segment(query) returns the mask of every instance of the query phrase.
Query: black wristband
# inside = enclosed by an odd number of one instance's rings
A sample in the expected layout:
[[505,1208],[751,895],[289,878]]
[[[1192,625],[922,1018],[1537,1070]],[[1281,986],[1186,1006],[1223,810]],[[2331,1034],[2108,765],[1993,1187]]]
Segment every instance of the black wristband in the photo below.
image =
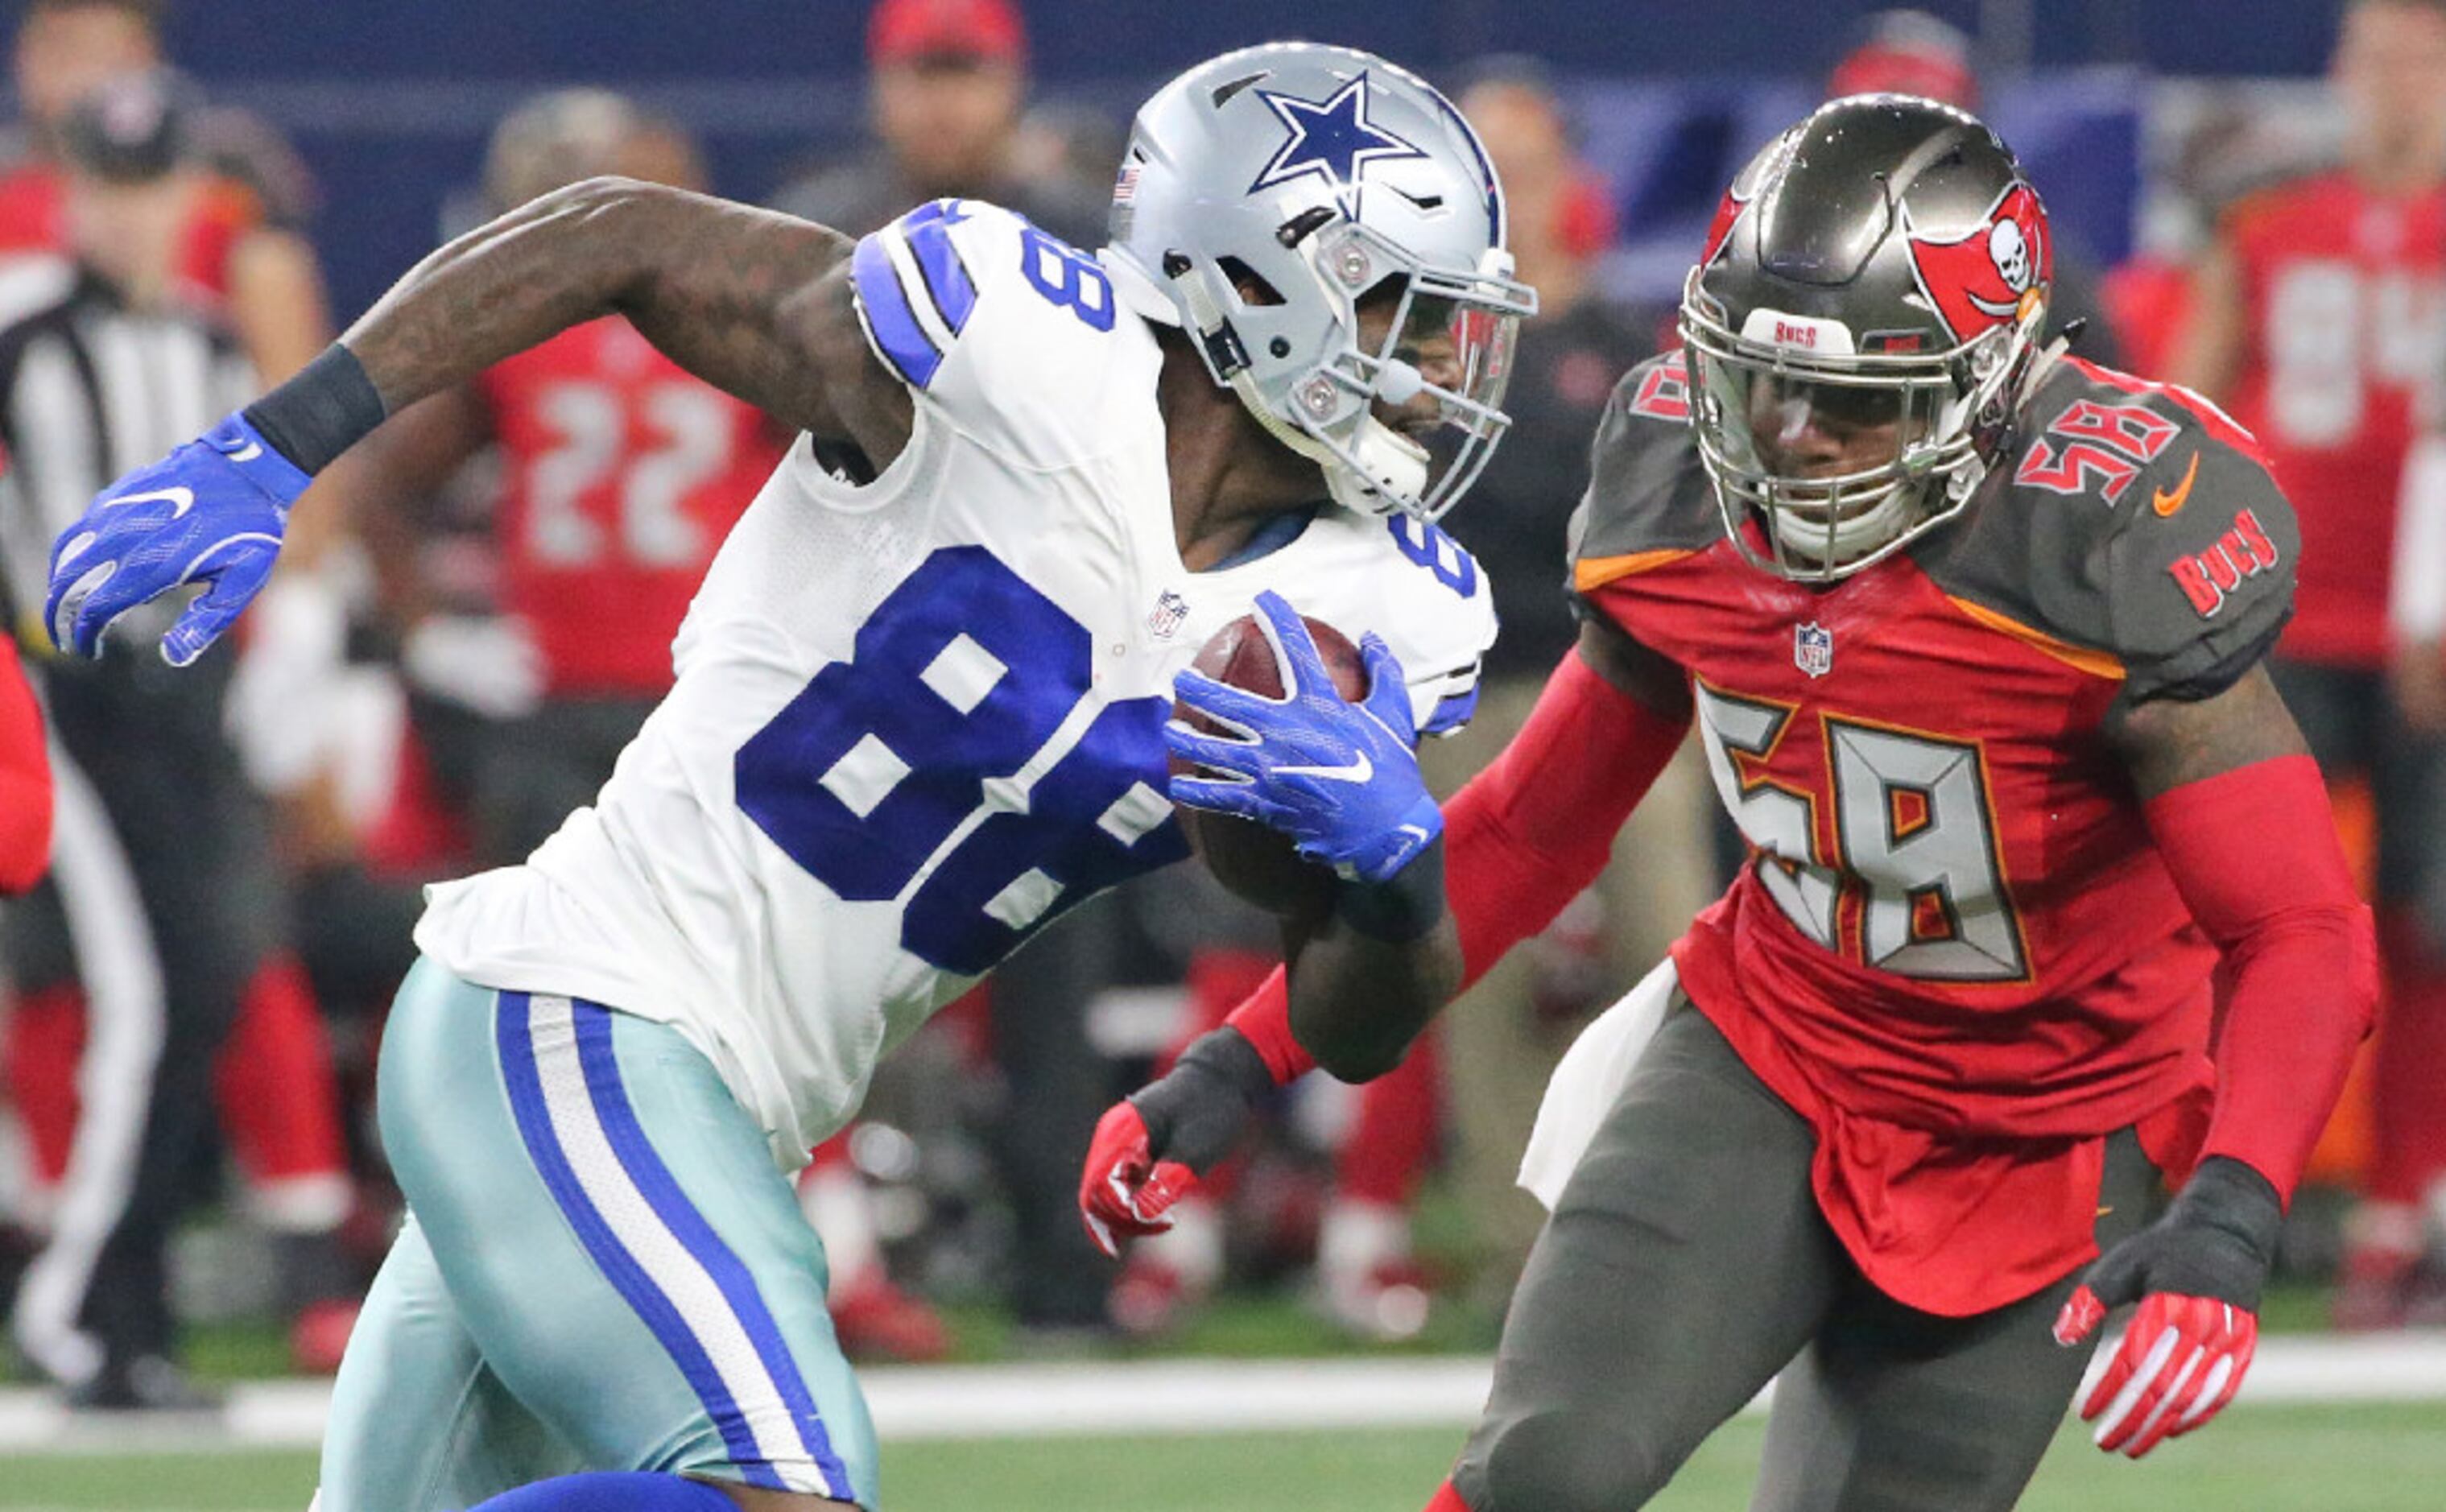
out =
[[2263,1175],[2243,1161],[2224,1156],[2204,1158],[2173,1200],[2171,1212],[2185,1221],[2217,1229],[2245,1245],[2258,1258],[2270,1265],[2274,1261],[2284,1219],[2282,1197]]
[[1383,883],[1337,881],[1334,912],[1356,932],[1387,943],[1405,944],[1428,934],[1446,915],[1443,840],[1440,835]]
[[243,416],[273,449],[310,477],[380,425],[387,414],[383,400],[357,356],[336,341],[299,372],[242,410]]
[[1263,1058],[1241,1030],[1227,1025],[1204,1034],[1184,1050],[1169,1073],[1129,1098],[1145,1124],[1154,1154],[1181,1162],[1201,1176],[1234,1149],[1251,1107],[1277,1086]]
[[1176,1068],[1189,1068],[1219,1077],[1248,1101],[1254,1101],[1271,1091],[1276,1086],[1272,1073],[1251,1042],[1237,1029],[1226,1024],[1194,1041],[1176,1061]]

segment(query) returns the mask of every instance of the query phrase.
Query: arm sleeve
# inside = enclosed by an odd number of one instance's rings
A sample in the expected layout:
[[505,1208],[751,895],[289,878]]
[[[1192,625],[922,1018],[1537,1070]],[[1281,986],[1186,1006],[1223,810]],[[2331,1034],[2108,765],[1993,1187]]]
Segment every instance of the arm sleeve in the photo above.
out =
[[47,869],[53,817],[53,795],[41,710],[25,677],[13,644],[0,639],[0,894],[16,895],[29,890]]
[[2310,757],[2288,755],[2175,787],[2150,801],[2144,812],[2154,841],[2192,916],[2225,952],[2232,984],[2214,1054],[2217,1097],[2203,1154],[2239,1159],[2264,1176],[2287,1200],[2339,1096],[2358,1046],[2371,1027],[2379,990],[2373,918],[2355,894],[2317,767]]
[[[1498,758],[1445,806],[1447,895],[1462,945],[1464,988],[1485,974],[1513,946],[1539,932],[1605,868],[1616,834],[1681,744],[1688,721],[1659,714],[1608,682],[1574,651],[1564,658],[1521,730]],[[1287,975],[1279,969],[1226,1019],[1254,1044],[1278,1082],[1288,1082],[1315,1065],[1289,1029]]]

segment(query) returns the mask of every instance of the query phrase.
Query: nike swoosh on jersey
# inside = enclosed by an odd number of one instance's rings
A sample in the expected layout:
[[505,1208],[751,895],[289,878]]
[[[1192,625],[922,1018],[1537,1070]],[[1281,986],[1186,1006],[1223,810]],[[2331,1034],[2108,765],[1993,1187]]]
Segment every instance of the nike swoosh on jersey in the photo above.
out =
[[173,504],[172,520],[179,519],[192,507],[194,501],[193,489],[183,486],[171,487],[143,493],[120,496],[104,501],[109,505],[116,506],[165,500]]
[[1274,769],[1277,776],[1304,776],[1346,783],[1364,784],[1372,778],[1374,767],[1370,758],[1364,751],[1353,762],[1342,766],[1282,766]]
[[2179,511],[2187,501],[2196,478],[2200,457],[2196,450],[2191,459],[2186,474],[2176,488],[2170,493],[2162,488],[2155,490],[2153,504],[2154,511],[2160,517],[2172,517]]

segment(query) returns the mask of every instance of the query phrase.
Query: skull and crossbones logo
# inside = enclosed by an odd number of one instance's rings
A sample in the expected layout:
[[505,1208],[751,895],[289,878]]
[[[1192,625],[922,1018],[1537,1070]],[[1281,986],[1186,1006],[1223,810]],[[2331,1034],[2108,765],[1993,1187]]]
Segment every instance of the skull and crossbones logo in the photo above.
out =
[[2028,290],[2033,282],[2033,267],[2029,245],[2018,220],[2007,218],[1995,223],[1988,236],[1988,252],[2008,288],[2018,294]]

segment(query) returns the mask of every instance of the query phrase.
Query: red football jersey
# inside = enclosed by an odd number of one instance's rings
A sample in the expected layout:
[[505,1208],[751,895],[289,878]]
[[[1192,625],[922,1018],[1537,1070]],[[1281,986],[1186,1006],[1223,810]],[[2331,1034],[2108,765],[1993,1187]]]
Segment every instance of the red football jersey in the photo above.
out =
[[1699,734],[1721,797],[1751,844],[1752,862],[1674,949],[1684,987],[1759,1077],[1820,1129],[1816,1189],[1830,1221],[1872,1280],[1914,1307],[1964,1315],[2028,1295],[2087,1257],[2105,1134],[2141,1124],[2159,1133],[2204,1113],[2212,945],[2193,923],[2149,839],[2137,798],[2104,731],[2117,701],[2215,690],[2248,670],[2284,626],[2298,542],[2286,505],[2230,423],[2193,398],[2069,361],[2028,402],[2025,437],[1989,476],[1960,520],[1826,590],[1787,582],[1754,567],[1731,543],[1690,440],[1679,367],[1663,358],[1630,372],[1604,428],[1576,550],[1575,583],[1589,604],[1691,675]]
[[2446,189],[2410,198],[2377,195],[2337,171],[2297,180],[2247,198],[2229,213],[2223,229],[2240,265],[2247,313],[2246,361],[2230,399],[2234,415],[2259,435],[2275,476],[2298,509],[2305,542],[2298,614],[2282,649],[2306,660],[2356,667],[2379,667],[2387,653],[2387,605],[2400,472],[2418,421],[2419,398],[2446,369]]
[[502,482],[496,520],[505,609],[526,620],[546,663],[548,693],[558,696],[657,696],[671,684],[670,644],[714,551],[781,459],[787,441],[761,412],[692,377],[658,351],[622,319],[605,318],[577,327],[494,366],[478,379],[501,449]]

